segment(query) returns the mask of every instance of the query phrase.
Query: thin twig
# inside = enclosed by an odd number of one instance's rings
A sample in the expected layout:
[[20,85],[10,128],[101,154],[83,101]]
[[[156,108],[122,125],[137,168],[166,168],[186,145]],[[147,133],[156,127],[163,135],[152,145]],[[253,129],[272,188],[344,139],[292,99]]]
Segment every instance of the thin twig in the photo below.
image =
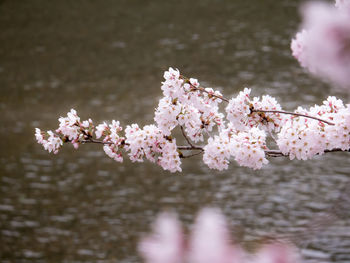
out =
[[181,124],[180,129],[181,127],[181,131],[188,144],[193,147],[193,145],[189,138],[186,136],[183,126]]
[[214,93],[206,91],[205,88],[201,87],[196,87],[190,83],[189,83],[192,89],[201,91],[202,92],[206,93],[213,97],[215,97],[224,101],[228,103],[229,103],[229,99],[226,98],[222,96],[214,94]]
[[177,146],[177,149],[182,150],[199,150],[204,151],[203,147],[194,145],[190,146]]
[[[334,125],[334,123],[321,119],[316,117],[298,113],[284,111],[274,110],[267,110],[253,109],[250,111],[255,112],[274,113],[286,114],[291,115],[303,117],[312,119],[320,121],[328,124],[329,125]],[[201,87],[197,87],[190,83],[189,79],[181,75],[181,78],[185,80],[191,87],[193,90],[197,90],[208,94],[212,96],[222,100],[228,103],[229,103],[229,99],[226,98],[222,96],[214,94],[211,92],[206,91],[205,88]]]
[[302,117],[308,118],[320,121],[325,123],[329,125],[334,125],[334,123],[324,120],[323,119],[312,116],[307,115],[299,113],[290,112],[277,110],[268,110],[252,109],[251,112],[255,112],[272,113],[277,113],[291,115]]
[[179,77],[186,81],[186,83],[187,83],[192,87],[190,88],[194,90],[198,90],[200,91],[208,94],[213,97],[215,97],[224,101],[228,103],[229,101],[230,100],[222,96],[214,94],[214,93],[206,91],[205,88],[201,87],[197,87],[192,84],[191,84],[189,79],[182,75]]
[[[102,145],[109,144],[107,145],[115,144],[112,142],[105,142],[100,140],[92,139],[94,138],[90,138],[87,140],[79,141],[84,144],[89,143],[100,144],[104,144]],[[204,151],[203,147],[199,146],[197,146],[192,144],[189,146],[177,146],[177,149],[180,150],[199,150]]]
[[204,151],[205,150],[201,151],[200,151],[196,153],[189,155],[186,156],[182,155],[181,158],[185,158],[183,159],[188,158],[189,158],[194,156],[202,154]]
[[[272,157],[287,157],[290,155],[286,154],[283,154],[281,151],[277,150],[266,150],[265,153],[267,156]],[[330,150],[325,150],[324,153],[337,152],[343,152],[345,151],[339,148],[335,148]],[[350,151],[350,149],[348,150],[344,150],[346,151]]]
[[[277,150],[265,150],[265,154],[270,157],[286,157],[290,156],[287,154],[283,154],[281,151]],[[189,146],[177,146],[177,149],[180,150],[189,150],[187,151],[196,150],[200,150],[202,153],[204,150],[205,149],[201,146],[193,145],[193,144]],[[89,140],[84,140],[80,142],[84,144],[86,143],[103,144],[103,145],[107,144],[110,145],[114,143],[112,142],[104,142],[100,140],[92,139],[94,138],[89,138]],[[343,152],[345,151],[340,148],[336,148],[329,150],[325,150],[324,153],[337,152]],[[346,151],[350,151],[350,149],[348,150],[344,150]]]
[[91,138],[87,139],[89,140],[84,140],[80,142],[84,144],[88,143],[103,144],[103,145],[107,144],[110,145],[115,143],[111,142],[106,142],[98,140]]

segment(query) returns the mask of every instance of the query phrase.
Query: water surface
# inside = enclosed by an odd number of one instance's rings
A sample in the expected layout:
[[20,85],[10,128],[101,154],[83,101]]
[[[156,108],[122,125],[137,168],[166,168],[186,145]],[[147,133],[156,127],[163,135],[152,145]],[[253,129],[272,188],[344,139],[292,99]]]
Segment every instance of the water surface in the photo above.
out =
[[[161,95],[160,87],[163,71],[170,66],[179,68],[185,75],[198,78],[203,85],[221,89],[228,97],[249,86],[255,95],[268,94],[275,96],[287,110],[322,102],[330,93],[348,101],[348,95],[306,74],[291,57],[289,47],[290,39],[299,27],[298,5],[302,1],[214,0],[192,1],[131,0],[107,1],[0,1],[0,107],[1,111],[0,184],[0,254],[1,262],[141,262],[137,252],[137,241],[150,229],[150,225],[159,211],[170,209],[178,213],[182,221],[189,227],[200,208],[206,206],[219,207],[227,217],[234,237],[245,242],[277,234],[293,234],[306,230],[310,221],[322,217],[337,199],[349,178],[349,157],[347,153],[328,154],[306,162],[275,159],[264,169],[257,171],[239,167],[234,163],[224,172],[213,171],[204,166],[200,157],[184,161],[183,173],[171,174],[151,164],[115,163],[106,156],[98,145],[84,145],[77,152],[67,145],[58,155],[48,155],[34,140],[34,128],[56,129],[58,118],[74,107],[83,119],[90,117],[97,122],[118,119],[124,126],[133,122],[147,124],[152,122],[154,109]],[[315,236],[309,235],[301,248],[307,262],[350,262],[350,225],[348,217],[343,216]]]

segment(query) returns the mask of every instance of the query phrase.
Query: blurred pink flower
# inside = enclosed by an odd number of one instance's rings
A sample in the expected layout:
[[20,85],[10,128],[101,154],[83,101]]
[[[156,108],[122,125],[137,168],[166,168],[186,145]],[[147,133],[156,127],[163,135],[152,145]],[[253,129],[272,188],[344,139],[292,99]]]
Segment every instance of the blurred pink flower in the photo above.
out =
[[350,12],[345,12],[340,8],[338,9],[333,6],[319,2],[312,2],[303,6],[302,10],[303,14],[303,28],[307,30],[297,34],[295,39],[292,40],[291,46],[293,54],[299,61],[301,65],[305,67],[314,74],[320,77],[328,79],[341,86],[346,87],[350,87]]
[[341,10],[348,12],[350,12],[350,1],[348,0],[336,0],[335,2],[335,6]]
[[155,223],[153,227],[153,234],[140,242],[139,248],[140,252],[148,263],[179,263],[183,262],[184,246],[184,241],[181,226],[174,215],[165,213],[159,216]]
[[254,263],[293,263],[300,262],[300,259],[298,254],[293,247],[294,246],[290,246],[285,243],[273,243],[275,244],[270,244],[263,246],[263,247],[257,254],[255,258]]
[[174,215],[168,214],[163,214],[157,219],[153,229],[153,233],[141,241],[139,249],[146,263],[295,263],[300,262],[294,247],[286,243],[274,243],[266,245],[256,254],[250,254],[245,252],[241,247],[230,242],[229,234],[224,217],[220,212],[214,209],[204,209],[198,216],[189,239],[185,240],[180,224]]
[[307,32],[304,28],[303,30],[297,33],[294,39],[292,39],[291,44],[292,55],[296,58],[302,67],[307,67],[307,61],[305,57],[306,52],[305,50],[306,46]]
[[232,246],[224,217],[220,212],[213,209],[203,209],[198,216],[190,239],[189,255],[189,262],[194,263],[238,263],[242,262],[242,253],[238,246]]

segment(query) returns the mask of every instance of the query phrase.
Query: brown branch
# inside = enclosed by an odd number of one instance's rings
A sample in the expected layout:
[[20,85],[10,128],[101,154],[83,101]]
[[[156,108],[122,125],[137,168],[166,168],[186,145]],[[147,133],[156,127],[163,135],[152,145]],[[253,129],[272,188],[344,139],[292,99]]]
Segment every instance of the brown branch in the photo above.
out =
[[[312,116],[311,116],[304,114],[291,112],[275,110],[268,110],[252,109],[251,112],[256,112],[273,113],[277,113],[291,115],[308,118],[320,121],[325,123],[329,125],[334,125],[334,123]],[[208,94],[213,97],[215,97],[229,103],[229,99],[226,98],[222,96],[214,94],[205,90],[205,88],[201,87],[197,87],[190,83],[189,79],[181,75],[180,77],[190,85],[192,90],[197,90]]]
[[107,144],[110,145],[115,143],[111,142],[106,142],[99,140],[94,139],[92,138],[87,139],[89,140],[85,140],[81,141],[82,144],[91,143],[99,144],[103,144],[103,145]]
[[183,126],[182,125],[180,126],[182,134],[189,145],[193,147],[194,146],[188,137],[186,136]]
[[200,87],[196,87],[190,83],[189,83],[192,89],[201,91],[202,92],[206,93],[213,97],[215,97],[224,101],[228,103],[229,103],[229,99],[226,98],[222,96],[214,94],[214,93],[209,92],[204,89],[206,88]]
[[192,84],[191,84],[189,79],[182,75],[179,77],[181,78],[187,83],[190,85],[192,90],[196,90],[206,93],[211,96],[222,100],[228,103],[229,101],[230,100],[222,96],[214,94],[205,90],[205,88],[201,87],[197,87]]
[[[203,147],[199,146],[197,146],[192,144],[189,146],[177,146],[177,149],[180,150],[200,150],[202,152],[204,151]],[[80,142],[84,144],[89,143],[100,144],[107,145],[105,144],[110,145],[114,143],[112,142],[104,142],[100,140],[92,139],[94,138],[89,138],[89,140],[85,140],[81,141]]]
[[[290,155],[286,154],[283,154],[281,151],[277,150],[266,150],[265,153],[267,156],[272,157],[287,157]],[[345,151],[339,148],[335,148],[330,150],[325,150],[324,153],[337,152],[343,152],[350,151],[350,148],[349,150],[345,150]]]
[[323,119],[312,116],[307,115],[299,113],[295,113],[291,112],[276,110],[265,110],[255,109],[251,109],[251,112],[255,112],[272,113],[277,113],[291,115],[302,117],[308,118],[320,121],[325,123],[329,125],[334,125],[334,123],[324,120]]
[[[204,148],[201,146],[197,146],[192,144],[189,146],[177,146],[177,149],[180,150],[185,150],[189,151],[194,150],[200,150],[200,153],[196,153],[192,155],[194,156],[197,155],[203,152],[204,152]],[[269,157],[287,157],[290,155],[286,154],[283,154],[281,151],[277,150],[265,150],[265,154]],[[108,144],[114,144],[111,142],[103,142],[103,141],[90,138],[89,140],[84,140],[80,142],[84,144],[86,143],[103,144],[103,145]],[[345,151],[339,148],[335,148],[330,150],[325,150],[324,153],[339,152],[344,152],[349,151],[350,153],[350,149]],[[184,158],[187,158],[193,156],[191,155],[187,156],[184,156]]]
[[177,146],[177,149],[180,150],[199,150],[204,151],[203,147],[199,146],[191,145],[193,146]]
[[188,158],[202,154],[204,151],[205,150],[201,151],[200,151],[196,153],[189,155],[185,156],[185,155],[180,156],[180,158],[184,158],[182,159]]

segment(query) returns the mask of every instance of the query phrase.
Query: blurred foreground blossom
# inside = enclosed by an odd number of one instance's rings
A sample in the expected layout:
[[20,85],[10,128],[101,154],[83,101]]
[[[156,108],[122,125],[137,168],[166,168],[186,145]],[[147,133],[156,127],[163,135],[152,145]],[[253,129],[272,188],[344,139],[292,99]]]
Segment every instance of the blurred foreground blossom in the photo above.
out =
[[335,6],[341,10],[345,11],[350,12],[350,1],[348,0],[336,0]]
[[291,46],[293,56],[297,59],[302,66],[307,68],[312,73],[320,77],[328,79],[343,87],[350,87],[350,0],[336,1],[337,7],[320,2],[311,2],[302,7],[303,19],[302,31],[298,33],[292,41]]
[[204,209],[199,214],[187,241],[182,231],[181,226],[175,215],[169,214],[163,214],[158,217],[153,227],[153,234],[143,239],[140,244],[139,249],[142,255],[147,263],[296,263],[300,262],[299,257],[294,247],[286,243],[279,242],[266,244],[256,253],[252,254],[245,252],[243,248],[236,244],[230,242],[229,234],[224,217],[220,212],[214,209]]

